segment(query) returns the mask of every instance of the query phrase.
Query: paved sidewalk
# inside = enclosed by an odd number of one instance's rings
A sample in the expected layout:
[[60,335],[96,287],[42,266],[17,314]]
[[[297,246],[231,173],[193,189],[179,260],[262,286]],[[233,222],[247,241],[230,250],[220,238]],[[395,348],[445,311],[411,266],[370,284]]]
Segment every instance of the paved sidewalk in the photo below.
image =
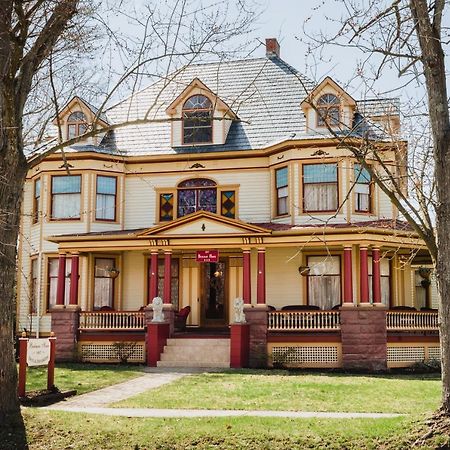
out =
[[177,409],[111,408],[106,405],[126,399],[150,389],[156,388],[191,374],[212,371],[208,369],[170,369],[146,368],[145,375],[89,393],[74,397],[45,408],[51,410],[97,414],[112,416],[151,418],[184,418],[207,417],[240,417],[244,416],[257,417],[304,418],[331,418],[335,419],[356,418],[389,418],[401,416],[401,414],[379,413],[358,413],[324,412],[282,411],[249,410]]
[[193,373],[197,373],[200,371],[179,369],[169,371],[153,370],[147,370],[145,375],[92,392],[73,397],[48,407],[48,409],[64,409],[83,408],[102,407],[112,403],[120,401],[141,393],[150,389],[154,389]]

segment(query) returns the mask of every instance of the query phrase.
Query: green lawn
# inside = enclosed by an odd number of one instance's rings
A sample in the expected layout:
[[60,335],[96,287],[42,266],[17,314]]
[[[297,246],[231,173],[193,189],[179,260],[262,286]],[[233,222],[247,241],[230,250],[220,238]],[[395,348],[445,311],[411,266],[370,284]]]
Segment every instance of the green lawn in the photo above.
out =
[[[55,384],[59,389],[63,391],[76,389],[78,394],[84,393],[122,382],[135,377],[142,375],[142,366],[135,366],[82,364],[71,363],[63,364],[61,363],[56,365],[55,372]],[[27,369],[27,391],[47,389],[47,371],[46,367],[33,367]]]
[[[53,449],[103,449],[131,450],[156,449],[163,450],[244,449],[264,450],[319,449],[403,449],[410,448],[412,443],[424,431],[418,429],[419,425],[407,417],[371,420],[367,419],[349,419],[341,420],[252,418],[151,419],[123,418],[28,409],[25,413],[30,450]],[[434,442],[442,442],[446,438],[438,436]]]
[[412,414],[430,413],[438,407],[440,398],[440,377],[436,375],[357,375],[326,373],[296,373],[285,371],[248,371],[242,370],[194,375],[183,378],[173,383],[114,404],[115,407],[227,409],[286,410],[342,412],[388,412]]

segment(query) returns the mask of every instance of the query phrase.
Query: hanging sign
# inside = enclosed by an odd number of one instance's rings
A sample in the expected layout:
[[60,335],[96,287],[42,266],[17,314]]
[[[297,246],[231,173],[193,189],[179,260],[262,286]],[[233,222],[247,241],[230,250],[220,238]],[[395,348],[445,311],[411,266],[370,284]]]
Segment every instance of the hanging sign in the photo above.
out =
[[196,252],[196,261],[198,262],[211,263],[215,263],[219,262],[219,251],[217,250],[201,250]]
[[28,339],[27,358],[27,362],[28,366],[40,366],[48,364],[50,359],[50,343],[49,339],[42,338],[40,339]]

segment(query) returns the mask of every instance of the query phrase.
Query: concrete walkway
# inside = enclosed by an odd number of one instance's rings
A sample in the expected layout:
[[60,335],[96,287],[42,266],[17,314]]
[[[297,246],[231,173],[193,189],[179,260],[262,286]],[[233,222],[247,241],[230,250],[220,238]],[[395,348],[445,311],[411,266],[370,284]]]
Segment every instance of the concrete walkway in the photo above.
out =
[[292,411],[237,410],[222,410],[204,409],[200,410],[188,409],[111,408],[106,405],[123,400],[148,390],[153,389],[172,382],[190,374],[209,372],[211,369],[173,369],[147,368],[145,375],[89,393],[73,397],[45,408],[51,410],[97,414],[112,416],[158,418],[184,418],[207,417],[240,417],[244,416],[259,417],[302,418],[331,418],[335,419],[356,418],[389,418],[401,416],[401,414],[375,413],[310,412]]

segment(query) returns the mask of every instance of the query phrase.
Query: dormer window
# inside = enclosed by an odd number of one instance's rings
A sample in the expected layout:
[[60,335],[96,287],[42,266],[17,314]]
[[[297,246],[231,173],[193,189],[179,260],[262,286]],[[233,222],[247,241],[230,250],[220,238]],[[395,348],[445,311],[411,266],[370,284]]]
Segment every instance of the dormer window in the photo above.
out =
[[208,143],[212,142],[212,113],[213,109],[211,101],[205,95],[194,95],[185,102],[182,109],[183,129],[183,144],[195,144]]
[[340,100],[336,95],[328,93],[323,95],[318,99],[317,104],[318,115],[317,122],[317,126],[336,126],[340,124],[340,110],[341,104]]
[[88,125],[86,117],[84,113],[80,111],[72,112],[68,117],[67,122],[67,137],[69,140],[77,137],[87,132]]

